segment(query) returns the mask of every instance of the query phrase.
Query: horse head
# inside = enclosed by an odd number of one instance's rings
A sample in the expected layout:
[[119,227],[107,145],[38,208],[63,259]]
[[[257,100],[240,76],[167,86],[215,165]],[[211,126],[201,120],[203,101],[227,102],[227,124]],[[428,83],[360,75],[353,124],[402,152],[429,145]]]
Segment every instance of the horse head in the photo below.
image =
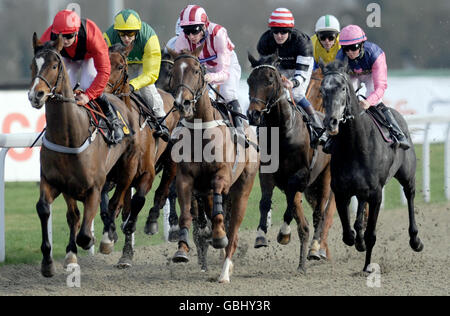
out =
[[261,125],[263,120],[263,113],[269,113],[272,108],[284,95],[284,91],[282,85],[281,76],[277,68],[279,61],[278,54],[262,57],[258,61],[248,52],[248,58],[253,68],[253,69],[248,79],[250,104],[247,114],[251,125]]
[[168,92],[170,92],[170,82],[172,75],[172,71],[174,63],[173,60],[172,56],[168,53],[167,49],[163,49],[161,52],[161,64],[158,78],[156,82],[155,83],[156,87]]
[[30,88],[28,92],[28,99],[33,107],[39,109],[44,105],[48,98],[61,91],[63,82],[62,78],[65,71],[64,66],[59,53],[63,47],[63,40],[61,34],[56,40],[43,43],[37,38],[37,34],[33,33],[33,41],[34,55],[31,66],[31,72],[32,80]]
[[109,49],[109,56],[111,67],[111,71],[108,83],[105,89],[105,92],[108,93],[116,94],[123,91],[122,89],[127,86],[128,80],[128,68],[127,59],[129,54],[133,48],[133,44],[126,47],[120,43],[110,46]]
[[172,92],[175,98],[174,105],[180,113],[180,116],[191,120],[197,110],[196,104],[204,94],[207,88],[207,84],[204,78],[205,72],[205,68],[200,62],[198,58],[203,48],[203,44],[192,52],[188,50],[184,50],[179,53],[177,53],[169,48],[168,51],[174,61],[171,80],[169,88]]
[[339,133],[339,123],[344,122],[350,117],[349,113],[352,99],[352,93],[355,94],[349,80],[347,73],[348,63],[336,60],[325,66],[323,63],[318,63],[323,72],[324,76],[320,90],[323,100],[323,106],[325,110],[325,115],[324,124],[327,130],[330,135],[335,135]]

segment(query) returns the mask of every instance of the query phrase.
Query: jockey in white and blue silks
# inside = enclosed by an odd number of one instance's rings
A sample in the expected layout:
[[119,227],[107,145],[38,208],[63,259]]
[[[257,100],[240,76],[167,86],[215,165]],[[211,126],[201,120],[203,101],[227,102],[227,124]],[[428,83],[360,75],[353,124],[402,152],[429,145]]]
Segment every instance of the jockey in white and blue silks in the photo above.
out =
[[387,70],[386,57],[384,51],[376,44],[368,41],[364,32],[358,25],[349,25],[341,30],[340,39],[341,49],[337,54],[336,59],[341,60],[348,59],[350,81],[356,91],[363,82],[366,88],[366,99],[360,101],[361,106],[366,109],[372,106],[377,106],[384,114],[387,121],[391,124],[395,142],[402,148],[407,150],[410,146],[409,143],[394,117],[388,108],[382,103],[382,99],[387,88]]

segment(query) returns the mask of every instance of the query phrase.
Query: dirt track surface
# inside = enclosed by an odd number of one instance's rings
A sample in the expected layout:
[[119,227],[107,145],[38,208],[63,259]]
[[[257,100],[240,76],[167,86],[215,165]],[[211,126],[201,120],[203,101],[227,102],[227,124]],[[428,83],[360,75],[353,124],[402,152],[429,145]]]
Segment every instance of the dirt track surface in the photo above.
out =
[[[272,227],[269,232],[270,242],[267,248],[253,249],[255,233],[250,231],[240,232],[240,248],[234,258],[234,269],[230,284],[217,284],[217,279],[222,269],[222,261],[219,257],[219,251],[210,248],[208,255],[209,271],[201,272],[197,262],[196,250],[191,251],[190,256],[191,261],[186,264],[172,264],[170,259],[177,249],[174,243],[136,249],[133,267],[127,270],[118,270],[115,266],[121,254],[117,251],[108,256],[97,254],[92,257],[83,257],[79,259],[81,274],[81,288],[68,288],[66,282],[69,273],[64,270],[61,262],[56,262],[56,276],[48,280],[40,275],[40,265],[13,265],[0,267],[0,295],[154,295],[171,296],[176,295],[219,296],[339,295],[450,295],[450,203],[446,205],[419,207],[416,218],[419,230],[419,235],[425,246],[423,252],[415,254],[409,246],[407,210],[381,211],[377,228],[377,240],[371,262],[378,263],[381,268],[380,287],[367,287],[367,275],[361,272],[364,262],[364,253],[357,252],[355,248],[345,246],[341,240],[341,226],[337,216],[330,232],[329,242],[333,257],[332,261],[308,261],[306,275],[297,273],[299,257],[299,246],[298,235],[294,234],[290,244],[286,246],[278,245],[276,241],[277,227]],[[292,232],[296,231],[292,222]]]

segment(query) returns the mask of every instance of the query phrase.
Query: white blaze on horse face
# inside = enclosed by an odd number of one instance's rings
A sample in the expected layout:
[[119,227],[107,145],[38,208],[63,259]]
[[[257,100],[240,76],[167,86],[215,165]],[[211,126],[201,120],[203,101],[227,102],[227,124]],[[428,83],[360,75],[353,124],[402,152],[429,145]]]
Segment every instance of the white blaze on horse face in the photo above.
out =
[[[36,73],[37,75],[40,74],[41,69],[45,62],[45,61],[44,57],[40,57],[36,59],[35,60],[37,69]],[[40,80],[39,78],[35,78],[33,85],[30,90],[28,94],[29,96],[29,100],[32,100],[34,97],[35,93],[35,89]]]
[[[181,73],[180,78],[182,78],[184,77],[184,73],[188,66],[188,64],[184,62],[182,62],[180,66],[180,71]],[[176,102],[180,104],[185,100],[182,100],[183,93],[178,93],[175,99]]]

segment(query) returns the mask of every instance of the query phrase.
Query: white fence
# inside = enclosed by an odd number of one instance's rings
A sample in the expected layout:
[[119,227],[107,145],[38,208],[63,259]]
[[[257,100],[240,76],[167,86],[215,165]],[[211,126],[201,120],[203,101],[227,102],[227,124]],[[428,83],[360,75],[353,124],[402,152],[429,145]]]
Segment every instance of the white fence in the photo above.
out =
[[[444,189],[447,200],[450,200],[450,114],[442,115],[428,114],[430,115],[419,115],[404,116],[410,126],[417,124],[425,124],[425,130],[423,144],[423,157],[422,161],[423,169],[423,186],[422,188],[425,202],[430,202],[430,151],[429,147],[430,141],[427,132],[432,124],[447,124],[445,136],[444,173]],[[4,204],[5,188],[4,180],[5,168],[5,158],[10,148],[26,148],[32,145],[38,136],[38,133],[16,133],[12,134],[0,134],[0,225],[0,262],[5,262],[5,208]],[[52,233],[52,222],[50,216],[49,223],[49,236],[51,239]],[[168,204],[164,209],[164,217],[168,217]],[[164,225],[164,232],[165,238],[167,241],[167,225]],[[41,146],[40,139],[34,146]],[[94,253],[94,245],[89,252]],[[401,201],[405,202],[404,196]],[[352,206],[355,207],[355,202]]]

